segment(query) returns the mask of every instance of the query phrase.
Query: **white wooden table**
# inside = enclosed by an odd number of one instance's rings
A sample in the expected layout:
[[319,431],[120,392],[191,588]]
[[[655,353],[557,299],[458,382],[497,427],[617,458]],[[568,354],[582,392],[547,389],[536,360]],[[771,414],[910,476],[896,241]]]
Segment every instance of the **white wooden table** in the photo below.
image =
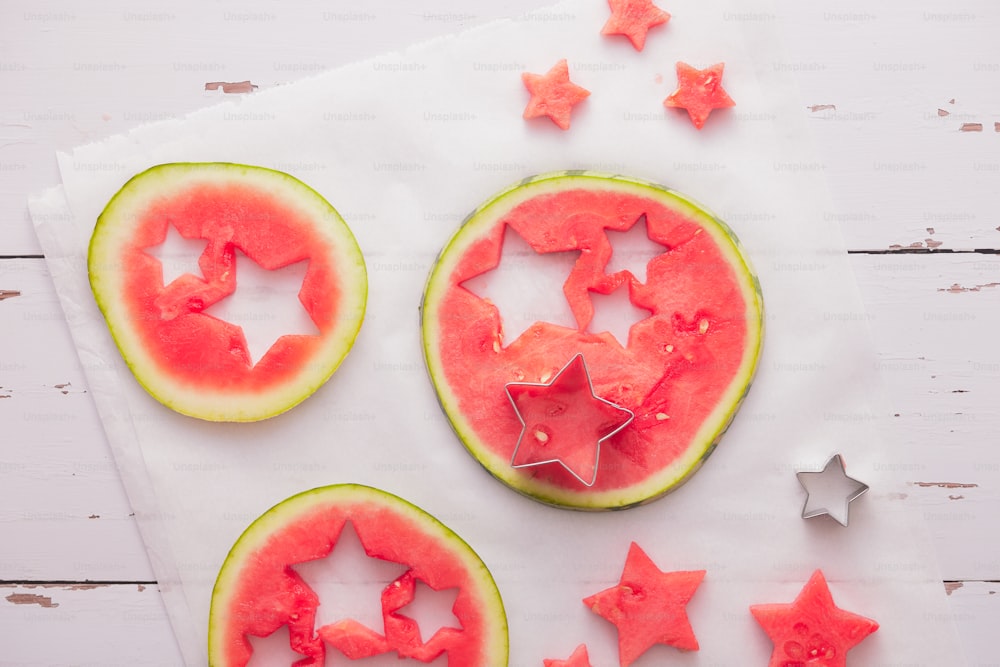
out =
[[[207,91],[206,83],[248,81],[263,90],[316,71],[541,5],[541,0],[512,0],[482,6],[448,0],[393,4],[387,0],[367,4],[187,1],[156,6],[113,0],[96,5],[24,0],[0,4],[0,665],[176,664],[180,662],[151,571],[29,219],[26,195],[59,182],[53,153],[151,121],[175,117],[237,92]],[[788,61],[774,64],[797,72],[821,162],[836,203],[895,416],[890,434],[895,455],[884,464],[897,498],[923,516],[933,537],[945,589],[971,665],[997,665],[994,637],[1000,617],[1000,416],[996,400],[1000,384],[1000,96],[1000,7],[986,0],[871,2],[847,0],[795,3],[788,0],[772,12],[752,9],[727,21],[778,21],[788,38]]]

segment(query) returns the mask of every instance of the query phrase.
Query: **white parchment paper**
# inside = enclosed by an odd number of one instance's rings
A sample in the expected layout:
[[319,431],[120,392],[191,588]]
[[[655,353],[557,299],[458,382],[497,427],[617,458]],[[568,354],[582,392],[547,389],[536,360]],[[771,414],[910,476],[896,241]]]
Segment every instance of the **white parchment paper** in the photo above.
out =
[[[584,607],[582,598],[618,582],[630,540],[636,540],[663,569],[707,569],[707,576],[688,608],[702,650],[687,655],[660,645],[635,665],[764,665],[772,645],[747,612],[748,604],[791,601],[816,567],[825,570],[838,605],[879,620],[882,629],[851,652],[851,665],[958,665],[961,660],[938,574],[918,528],[881,487],[881,474],[901,450],[877,437],[877,368],[838,228],[828,208],[821,163],[812,155],[800,105],[778,45],[777,25],[766,12],[748,14],[731,1],[675,0],[669,25],[652,33],[643,52],[598,34],[608,12],[604,3],[576,1],[273,89],[60,155],[63,187],[32,201],[32,215],[187,663],[204,665],[211,584],[232,542],[252,519],[284,497],[319,485],[353,481],[385,488],[429,510],[466,539],[491,568],[507,606],[513,665],[540,665],[542,658],[563,658],[585,640],[594,665],[618,664],[616,629]],[[680,490],[648,506],[618,513],[584,514],[549,508],[519,496],[493,480],[465,453],[440,412],[421,358],[418,312],[422,288],[435,256],[465,215],[493,193],[528,175],[573,167],[623,173],[673,186],[716,211],[737,231],[760,275],[768,315],[765,348],[756,382],[733,426],[705,467]],[[370,284],[368,314],[355,348],[333,379],[310,399],[283,416],[256,424],[210,424],[175,414],[146,395],[121,361],[88,289],[85,254],[95,218],[130,175],[160,162],[205,160],[259,164],[293,173],[325,196],[347,218],[367,258]],[[835,451],[844,454],[850,474],[870,484],[873,491],[852,505],[850,527],[798,517],[805,497],[793,472],[819,468]],[[593,91],[564,133],[544,119],[525,123],[521,71],[542,72],[567,57],[573,81]],[[682,111],[663,109],[662,100],[675,88],[674,63],[681,59],[701,68],[725,60],[724,85],[738,106],[712,115],[702,132],[695,131]]]

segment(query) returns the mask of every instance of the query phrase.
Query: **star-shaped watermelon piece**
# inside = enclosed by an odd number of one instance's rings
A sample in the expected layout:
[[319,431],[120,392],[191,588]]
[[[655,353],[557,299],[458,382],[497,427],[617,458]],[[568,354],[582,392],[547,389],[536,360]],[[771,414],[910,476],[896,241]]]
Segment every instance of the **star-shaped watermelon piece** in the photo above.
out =
[[543,659],[543,667],[591,667],[591,665],[586,645],[580,644],[566,660],[548,659]]
[[650,28],[667,23],[670,19],[671,15],[653,4],[652,0],[609,0],[609,4],[612,14],[602,29],[602,35],[624,35],[629,39],[636,50],[641,51],[644,47],[647,34]]
[[601,443],[620,431],[632,421],[634,413],[595,394],[583,356],[577,353],[548,383],[531,383],[515,382],[505,385],[508,397],[522,425],[522,430],[512,456],[511,465],[516,468],[553,464],[559,464],[587,486],[593,485],[596,480]]
[[781,667],[792,664],[808,665],[812,667],[846,667],[847,652],[879,628],[878,623],[872,619],[840,609],[835,604],[822,571],[816,570],[792,603],[760,604],[750,606],[751,613],[775,645],[767,667]]
[[735,106],[735,103],[721,86],[724,67],[724,63],[718,63],[703,70],[699,70],[684,62],[677,62],[676,69],[679,87],[665,99],[663,106],[686,109],[695,128],[701,129],[712,110]]
[[705,576],[705,570],[662,572],[634,541],[630,547],[620,583],[585,599],[584,603],[593,611],[617,626],[619,638],[619,656],[621,667],[627,667],[656,644],[664,644],[683,650],[698,650],[699,646],[685,608]]
[[561,59],[544,75],[526,72],[522,73],[522,80],[531,97],[523,113],[525,119],[547,116],[559,127],[564,130],[569,130],[571,109],[590,95],[588,90],[570,81],[567,59]]

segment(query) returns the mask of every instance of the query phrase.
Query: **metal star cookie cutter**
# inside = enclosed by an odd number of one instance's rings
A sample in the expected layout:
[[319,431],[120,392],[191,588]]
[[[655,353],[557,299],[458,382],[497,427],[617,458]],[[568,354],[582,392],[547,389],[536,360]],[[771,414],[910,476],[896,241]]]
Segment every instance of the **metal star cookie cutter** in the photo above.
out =
[[[557,463],[565,469],[584,485],[591,488],[596,482],[599,466],[601,444],[620,432],[634,420],[636,414],[631,410],[597,395],[594,391],[592,379],[584,357],[582,353],[577,353],[547,382],[509,382],[504,385],[505,392],[522,426],[521,431],[511,457],[511,467],[517,469]],[[518,456],[529,427],[512,392],[513,387],[530,388],[542,388],[553,387],[565,374],[574,372],[575,364],[580,364],[590,399],[605,405],[622,413],[623,421],[606,434],[599,436],[594,444],[593,473],[588,479],[558,456],[518,463]],[[549,435],[541,433],[546,439],[538,441],[543,445],[548,441]]]
[[[839,454],[835,454],[827,461],[822,470],[816,471],[796,471],[796,477],[807,494],[801,515],[804,520],[823,515],[829,516],[845,527],[849,525],[849,504],[869,490],[868,485],[847,475],[843,457]],[[839,507],[833,505],[839,503]]]

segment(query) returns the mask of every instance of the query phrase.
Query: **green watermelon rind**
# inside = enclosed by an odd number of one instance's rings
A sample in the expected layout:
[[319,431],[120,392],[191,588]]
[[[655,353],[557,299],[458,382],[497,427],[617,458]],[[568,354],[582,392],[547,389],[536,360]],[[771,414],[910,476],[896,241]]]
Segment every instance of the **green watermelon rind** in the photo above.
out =
[[[735,417],[753,382],[762,350],[764,333],[764,306],[760,282],[735,232],[721,219],[686,196],[661,185],[627,176],[586,170],[567,170],[528,177],[497,194],[467,216],[439,254],[426,283],[421,312],[421,324],[425,364],[440,404],[458,438],[473,457],[493,476],[514,490],[540,502],[563,508],[592,511],[625,509],[651,502],[676,489],[695,473],[714,450]],[[747,319],[751,335],[756,332],[756,339],[748,342],[741,367],[710,417],[706,419],[693,442],[700,443],[658,474],[624,489],[598,491],[588,488],[581,491],[572,491],[542,482],[512,467],[508,458],[499,456],[480,445],[471,425],[454,406],[459,402],[444,378],[444,372],[436,353],[438,341],[435,331],[437,299],[449,288],[448,279],[464,252],[504,213],[520,203],[545,192],[578,186],[602,186],[652,197],[695,218],[711,234],[737,271],[747,304]]]
[[[88,249],[88,272],[92,292],[118,349],[139,384],[159,402],[182,414],[210,421],[250,422],[266,419],[285,412],[309,397],[333,375],[351,349],[363,323],[367,299],[367,269],[357,240],[339,212],[318,192],[290,174],[265,167],[223,162],[177,162],[157,165],[135,175],[111,198],[98,218]],[[142,206],[192,174],[196,177],[210,178],[217,174],[220,179],[257,179],[257,184],[285,200],[314,210],[316,220],[327,223],[315,230],[329,237],[333,251],[338,254],[338,276],[345,278],[342,293],[343,303],[335,334],[326,342],[325,353],[310,363],[307,372],[282,385],[283,392],[271,391],[261,394],[221,394],[212,398],[178,383],[159,371],[135,332],[127,326],[130,315],[115,286],[118,246],[128,241],[130,212],[141,210]]]
[[508,663],[509,646],[507,617],[499,590],[491,573],[483,561],[467,542],[438,519],[416,505],[392,493],[366,485],[346,483],[319,487],[298,493],[276,504],[253,521],[242,533],[228,553],[221,567],[212,591],[208,630],[208,655],[210,667],[227,667],[224,646],[218,646],[225,634],[221,629],[225,623],[226,593],[237,585],[243,563],[257,552],[276,529],[280,529],[300,513],[305,513],[316,506],[331,505],[340,499],[352,503],[368,501],[374,502],[408,516],[420,524],[426,534],[436,538],[460,556],[472,578],[478,583],[477,594],[482,603],[481,612],[484,617],[493,618],[493,636],[486,651],[492,661],[485,666],[505,667]]

